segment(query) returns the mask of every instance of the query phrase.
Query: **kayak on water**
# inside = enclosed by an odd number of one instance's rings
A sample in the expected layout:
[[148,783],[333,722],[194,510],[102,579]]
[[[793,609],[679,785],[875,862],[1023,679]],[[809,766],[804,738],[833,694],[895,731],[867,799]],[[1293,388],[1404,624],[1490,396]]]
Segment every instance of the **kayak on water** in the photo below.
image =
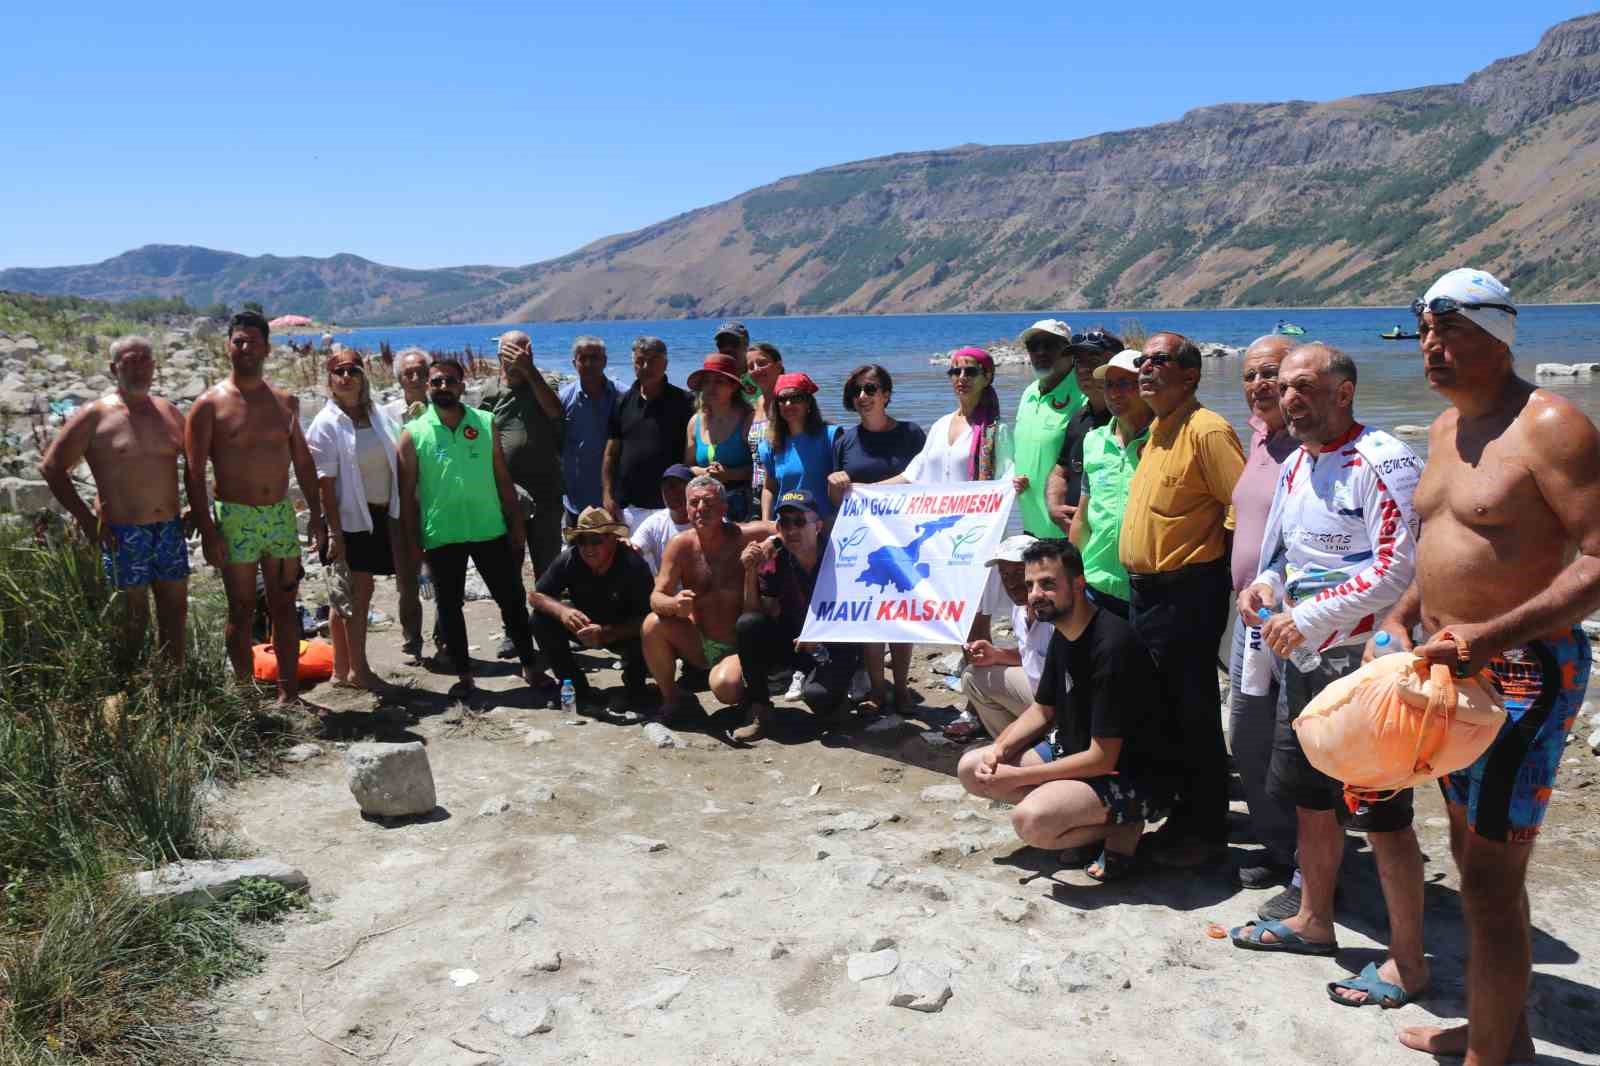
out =
[[1385,331],[1379,334],[1380,338],[1389,340],[1418,339],[1419,333],[1405,331],[1397,327],[1388,331]]
[[1304,335],[1305,331],[1302,327],[1288,322],[1284,320],[1279,320],[1275,328],[1275,332],[1281,335],[1296,336]]

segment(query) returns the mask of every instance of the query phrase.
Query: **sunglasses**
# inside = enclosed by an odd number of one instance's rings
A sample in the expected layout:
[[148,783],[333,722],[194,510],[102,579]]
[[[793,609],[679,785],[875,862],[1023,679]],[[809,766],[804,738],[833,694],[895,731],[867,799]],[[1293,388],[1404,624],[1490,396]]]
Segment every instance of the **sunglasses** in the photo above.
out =
[[1165,353],[1156,353],[1147,355],[1141,355],[1134,358],[1133,363],[1136,368],[1141,368],[1146,364],[1158,368],[1174,361],[1174,357]]
[[1460,301],[1448,296],[1438,296],[1426,301],[1419,299],[1414,301],[1411,306],[1412,313],[1419,318],[1426,310],[1437,315],[1457,312],[1463,310],[1493,309],[1502,311],[1515,317],[1518,310],[1510,304],[1468,301]]
[[363,371],[361,367],[351,364],[334,367],[330,372],[334,376],[345,378],[358,377],[363,376]]
[[1264,380],[1275,380],[1278,376],[1279,370],[1277,366],[1268,365],[1255,369],[1245,371],[1242,376],[1244,383],[1251,383],[1259,379]]
[[1099,352],[1111,352],[1116,344],[1104,330],[1097,329],[1081,333],[1072,333],[1069,342],[1069,348],[1083,348]]
[[462,384],[461,380],[452,378],[445,376],[434,376],[428,379],[428,383],[431,387],[438,388],[445,388],[455,386]]
[[871,396],[875,396],[882,390],[880,385],[873,383],[865,383],[858,386],[856,391],[858,395]]
[[808,398],[805,394],[790,394],[777,397],[778,404],[801,404],[807,402]]
[[402,370],[400,374],[401,378],[426,378],[428,370],[424,367],[415,367]]
[[982,375],[984,371],[982,367],[968,365],[968,366],[951,367],[947,369],[947,375],[951,378],[963,377],[966,378],[976,378]]
[[809,515],[779,515],[777,519],[778,528],[793,529],[804,528],[809,522]]

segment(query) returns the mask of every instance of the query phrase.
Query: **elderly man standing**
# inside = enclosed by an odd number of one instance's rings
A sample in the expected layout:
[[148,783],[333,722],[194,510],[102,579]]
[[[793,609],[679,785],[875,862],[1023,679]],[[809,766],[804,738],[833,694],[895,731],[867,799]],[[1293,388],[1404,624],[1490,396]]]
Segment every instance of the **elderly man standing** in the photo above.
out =
[[619,399],[609,423],[602,478],[604,508],[634,531],[649,514],[663,507],[660,481],[664,471],[682,456],[688,425],[693,413],[693,402],[688,393],[667,381],[667,345],[659,337],[641,337],[634,342],[633,363],[636,381]]
[[610,423],[620,392],[606,375],[607,353],[604,342],[597,336],[580,335],[572,343],[572,364],[577,373],[577,380],[563,385],[559,393],[564,419],[565,431],[561,457],[564,492],[565,521],[569,527],[584,509],[603,505],[602,471]]
[[1517,311],[1508,289],[1487,272],[1463,268],[1446,273],[1414,304],[1427,383],[1451,404],[1430,427],[1429,458],[1415,497],[1422,528],[1415,581],[1383,625],[1398,648],[1410,648],[1410,628],[1419,622],[1431,638],[1415,652],[1466,677],[1482,674],[1504,697],[1508,720],[1493,745],[1472,767],[1442,780],[1469,939],[1466,978],[1468,1025],[1450,1029],[1411,1028],[1399,1034],[1405,1045],[1434,1055],[1465,1055],[1468,1066],[1532,1060],[1535,1052],[1524,1009],[1531,967],[1527,870],[1567,739],[1588,683],[1592,651],[1578,623],[1600,606],[1600,432],[1569,399],[1519,378],[1512,363]]
[[[395,575],[399,617],[403,636],[402,652],[414,659],[420,659],[423,650],[422,629],[422,611],[419,585],[420,567],[418,557],[406,540],[405,525],[402,521],[398,527],[400,535],[394,539]],[[430,356],[425,350],[413,347],[398,352],[395,363],[396,373],[403,395],[382,408],[397,433],[407,423],[423,413],[427,405],[427,384]]]
[[[1411,500],[1422,464],[1400,440],[1354,420],[1357,369],[1347,354],[1315,342],[1295,348],[1279,365],[1278,382],[1283,416],[1301,447],[1283,463],[1261,541],[1261,574],[1237,597],[1240,616],[1254,621],[1262,610],[1282,607],[1261,626],[1261,637],[1271,652],[1286,660],[1299,647],[1315,648],[1321,659],[1312,666],[1283,661],[1267,787],[1270,797],[1296,807],[1302,891],[1299,912],[1285,919],[1264,918],[1233,930],[1233,943],[1249,950],[1327,956],[1337,952],[1333,915],[1335,887],[1345,848],[1342,785],[1311,767],[1292,725],[1318,692],[1359,667],[1366,638],[1408,587],[1414,570],[1417,522]],[[1352,821],[1367,831],[1388,908],[1391,957],[1356,977],[1332,983],[1328,994],[1343,1004],[1400,1007],[1418,995],[1429,982],[1422,944],[1423,862],[1412,826],[1412,793],[1406,790],[1387,800],[1365,804]],[[1252,652],[1243,667],[1245,689],[1258,695],[1266,685],[1252,682]]]
[[[1271,757],[1278,696],[1276,676],[1261,677],[1262,695],[1249,695],[1243,690],[1242,669],[1248,639],[1258,639],[1252,621],[1239,616],[1235,620],[1230,658],[1229,745],[1243,789],[1253,832],[1264,848],[1260,861],[1238,869],[1239,880],[1245,888],[1262,888],[1284,881],[1293,869],[1297,822],[1290,806],[1266,794],[1266,779]],[[1235,527],[1231,553],[1232,587],[1236,596],[1253,582],[1259,571],[1261,539],[1283,461],[1300,446],[1288,427],[1279,400],[1280,364],[1297,343],[1295,338],[1274,334],[1260,337],[1246,349],[1242,366],[1242,386],[1253,432],[1245,467],[1233,492]]]
[[1154,413],[1138,392],[1137,353],[1128,348],[1094,371],[1115,421],[1090,431],[1083,448],[1083,483],[1071,527],[1071,542],[1082,551],[1087,594],[1096,604],[1127,620],[1129,613],[1129,578],[1120,560],[1120,544],[1129,487],[1148,437]]
[[[207,562],[220,570],[229,607],[225,633],[231,663],[241,682],[253,678],[251,631],[256,605],[256,577],[259,568],[272,623],[280,705],[297,702],[300,629],[295,600],[302,569],[294,506],[288,496],[291,465],[309,513],[309,533],[314,544],[321,541],[324,528],[315,466],[300,425],[298,397],[267,383],[263,371],[270,349],[268,323],[262,314],[246,310],[231,317],[227,336],[230,378],[206,390],[190,409],[186,425],[186,489]],[[206,479],[207,463],[213,465],[217,495],[213,515]]]
[[1175,865],[1194,865],[1222,855],[1227,839],[1227,760],[1220,719],[1216,659],[1227,617],[1230,582],[1228,531],[1231,494],[1245,464],[1240,442],[1226,419],[1201,406],[1195,394],[1201,377],[1201,354],[1191,340],[1174,332],[1159,332],[1148,339],[1139,358],[1139,393],[1157,416],[1128,489],[1126,513],[1134,518],[1124,524],[1118,552],[1130,583],[1130,620],[1156,661],[1161,689],[1182,735],[1179,804],[1160,835],[1156,859]]
[[1034,323],[1020,335],[1019,342],[1026,348],[1035,378],[1018,402],[1012,436],[1014,468],[1023,527],[1028,534],[1041,538],[1059,537],[1061,531],[1052,518],[1046,500],[1047,481],[1061,453],[1068,426],[1086,402],[1074,374],[1073,335],[1067,323],[1051,318]]
[[[128,651],[134,655],[144,645],[153,593],[158,633],[157,654],[164,667],[181,668],[185,650],[184,632],[187,610],[188,553],[179,512],[179,460],[184,444],[184,419],[172,403],[151,393],[156,366],[150,340],[132,334],[118,339],[110,348],[110,369],[117,391],[80,408],[66,422],[44,453],[40,471],[52,492],[91,543],[100,545],[105,577],[120,594],[125,612],[123,635]],[[98,514],[82,501],[70,473],[81,462],[87,460],[98,494]]]
[[1099,327],[1082,334],[1074,334],[1068,348],[1074,356],[1074,377],[1086,401],[1067,425],[1061,450],[1046,484],[1046,501],[1052,520],[1061,531],[1070,535],[1072,518],[1079,505],[1084,468],[1084,444],[1090,432],[1109,423],[1113,416],[1108,407],[1102,378],[1096,372],[1124,348],[1121,339]]
[[512,330],[501,335],[499,343],[500,387],[484,393],[480,407],[493,415],[495,435],[513,482],[531,501],[531,515],[527,515],[528,547],[536,573],[542,573],[562,549],[563,485],[561,457],[564,415],[562,402],[533,362],[531,340],[525,332]]

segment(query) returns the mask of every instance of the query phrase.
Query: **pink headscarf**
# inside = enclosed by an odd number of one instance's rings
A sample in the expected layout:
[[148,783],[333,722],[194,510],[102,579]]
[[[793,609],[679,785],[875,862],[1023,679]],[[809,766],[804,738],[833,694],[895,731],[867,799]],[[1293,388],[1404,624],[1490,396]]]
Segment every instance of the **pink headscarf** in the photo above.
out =
[[985,349],[969,346],[957,350],[950,355],[950,365],[954,366],[957,359],[967,358],[976,361],[991,379],[969,419],[972,432],[969,472],[973,480],[981,480],[983,446],[986,436],[992,438],[993,434],[988,432],[990,426],[998,422],[1000,411],[998,397],[992,385],[994,366],[993,358]]

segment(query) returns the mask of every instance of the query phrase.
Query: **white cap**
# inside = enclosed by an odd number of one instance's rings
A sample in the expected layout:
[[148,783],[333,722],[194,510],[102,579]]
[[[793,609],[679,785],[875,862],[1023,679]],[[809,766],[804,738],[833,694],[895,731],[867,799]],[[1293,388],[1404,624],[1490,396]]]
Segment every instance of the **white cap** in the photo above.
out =
[[1093,376],[1098,380],[1103,380],[1107,375],[1107,371],[1113,367],[1133,374],[1138,374],[1138,366],[1136,361],[1143,353],[1134,349],[1124,349],[1093,371]]
[[1070,341],[1072,333],[1071,327],[1064,321],[1053,319],[1045,319],[1037,322],[1023,331],[1019,337],[1019,343],[1025,347],[1032,336],[1042,333],[1047,333],[1058,337],[1066,341]]
[[992,557],[987,560],[986,565],[991,566],[999,562],[1021,563],[1023,559],[1023,552],[1038,539],[1028,534],[1018,534],[1005,539],[996,548]]
[[[1461,303],[1483,303],[1515,306],[1509,289],[1491,274],[1485,271],[1468,268],[1457,268],[1446,273],[1429,288],[1423,299],[1424,303],[1441,296],[1452,298]],[[1514,344],[1516,316],[1496,308],[1481,307],[1477,308],[1461,308],[1458,313],[1509,347]]]

